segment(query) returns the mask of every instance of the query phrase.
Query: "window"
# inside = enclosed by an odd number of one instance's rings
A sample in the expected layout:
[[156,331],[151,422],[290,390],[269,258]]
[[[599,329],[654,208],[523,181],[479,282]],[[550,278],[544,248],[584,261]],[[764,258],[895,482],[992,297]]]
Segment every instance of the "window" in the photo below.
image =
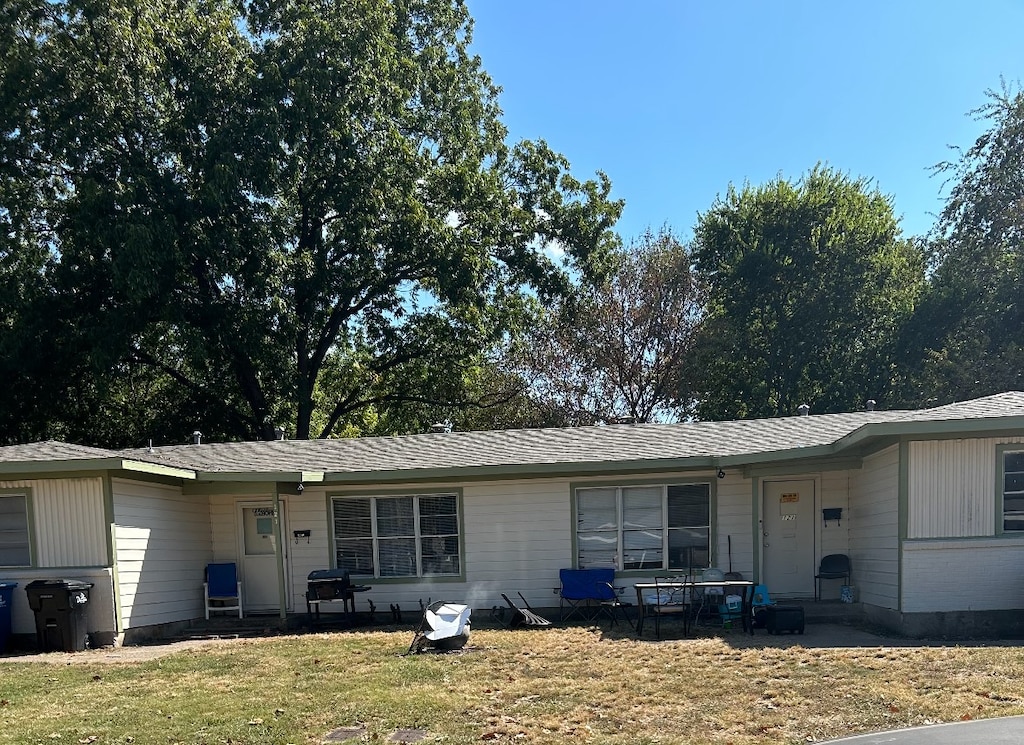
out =
[[31,565],[30,544],[27,504],[28,500],[25,495],[16,495],[0,494],[0,566],[15,567]]
[[578,566],[582,568],[611,567],[621,570],[634,569],[676,569],[705,568],[710,565],[710,485],[706,483],[695,484],[581,488],[576,490]]
[[333,499],[333,515],[336,561],[337,568],[348,570],[351,574],[372,577],[419,577],[461,575],[459,535],[458,496],[453,494],[431,494],[427,495],[366,497],[353,498],[339,497]]
[[1024,531],[1024,451],[1004,452],[1003,473],[1003,531]]

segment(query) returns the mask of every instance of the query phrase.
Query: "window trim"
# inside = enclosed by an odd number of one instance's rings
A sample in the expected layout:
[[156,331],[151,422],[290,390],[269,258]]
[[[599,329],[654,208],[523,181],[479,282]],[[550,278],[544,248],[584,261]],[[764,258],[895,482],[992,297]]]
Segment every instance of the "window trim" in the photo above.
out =
[[24,565],[0,565],[4,570],[11,569],[26,569],[35,567],[37,554],[33,491],[31,487],[5,487],[0,489],[0,497],[11,496],[25,496],[26,526],[28,537],[29,563]]
[[[578,502],[576,496],[578,489],[597,488],[621,488],[651,486],[668,486],[709,485],[709,557],[710,566],[716,566],[718,551],[718,540],[717,479],[712,472],[654,478],[647,478],[583,481],[572,481],[569,485],[571,547],[571,567],[578,568],[579,557],[578,536]],[[627,569],[615,568],[615,576],[632,577],[649,577],[659,572],[678,571],[665,569]],[[618,529],[620,534],[622,530],[621,525]]]
[[995,535],[1004,535],[1008,537],[1019,537],[1024,538],[1024,530],[1008,530],[1004,529],[1005,521],[1005,493],[1006,455],[1013,453],[1024,453],[1024,443],[1004,443],[997,446],[997,475],[995,488],[996,492],[995,507]]
[[334,529],[334,499],[358,499],[398,497],[448,496],[455,496],[456,502],[460,567],[459,574],[445,575],[382,577],[363,575],[353,575],[354,578],[365,579],[375,584],[441,584],[466,581],[465,522],[463,492],[462,488],[424,488],[342,491],[328,491],[326,496],[328,523],[328,540],[330,555],[330,566],[337,569],[337,540]]

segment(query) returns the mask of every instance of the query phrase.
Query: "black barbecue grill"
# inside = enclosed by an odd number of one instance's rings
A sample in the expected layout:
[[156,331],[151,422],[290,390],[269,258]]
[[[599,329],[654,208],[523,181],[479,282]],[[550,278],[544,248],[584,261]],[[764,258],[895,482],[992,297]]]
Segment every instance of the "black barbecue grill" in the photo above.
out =
[[340,569],[325,569],[311,571],[307,577],[307,588],[306,597],[307,611],[311,622],[318,622],[320,618],[320,605],[324,602],[342,602],[343,617],[347,619],[354,613],[354,593],[367,591],[373,588],[366,585],[352,585],[348,571]]

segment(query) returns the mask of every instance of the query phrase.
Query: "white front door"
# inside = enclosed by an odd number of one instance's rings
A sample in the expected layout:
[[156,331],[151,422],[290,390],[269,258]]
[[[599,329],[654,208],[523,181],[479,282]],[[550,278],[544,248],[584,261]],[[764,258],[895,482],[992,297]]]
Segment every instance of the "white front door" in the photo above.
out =
[[[274,525],[275,509],[272,501],[240,503],[239,508],[239,524],[242,561],[241,572],[243,605],[246,611],[275,611],[280,609],[277,561],[277,533]],[[281,535],[285,535],[284,502],[280,502]]]
[[763,488],[762,532],[763,558],[762,578],[770,594],[790,597],[813,596],[815,567],[814,559],[814,518],[815,486],[813,481],[765,482]]

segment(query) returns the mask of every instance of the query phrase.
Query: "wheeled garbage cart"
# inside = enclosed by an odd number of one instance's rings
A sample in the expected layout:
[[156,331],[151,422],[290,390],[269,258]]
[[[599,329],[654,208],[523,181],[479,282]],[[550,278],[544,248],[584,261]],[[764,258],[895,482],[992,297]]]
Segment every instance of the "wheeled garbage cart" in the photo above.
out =
[[66,579],[43,579],[31,582],[26,587],[29,605],[35,614],[37,645],[40,651],[82,651],[88,647],[86,612],[92,583]]
[[0,654],[5,653],[12,631],[12,613],[13,591],[19,585],[14,582],[6,582],[0,581]]

